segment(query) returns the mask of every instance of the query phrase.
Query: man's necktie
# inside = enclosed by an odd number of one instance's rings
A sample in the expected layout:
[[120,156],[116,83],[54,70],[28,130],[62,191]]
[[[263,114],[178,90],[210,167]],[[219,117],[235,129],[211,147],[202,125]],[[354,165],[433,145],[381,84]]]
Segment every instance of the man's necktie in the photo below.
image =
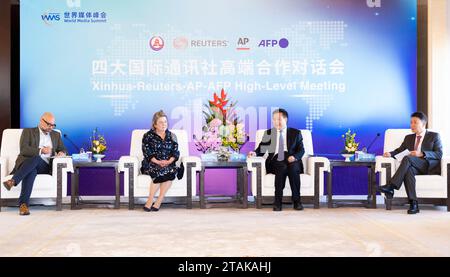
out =
[[418,146],[419,146],[421,140],[421,136],[417,136],[416,139],[417,137],[416,142],[414,147],[414,151],[417,151],[418,150]]
[[284,161],[284,144],[283,133],[281,130],[280,133],[278,141],[278,156],[277,160],[280,161]]

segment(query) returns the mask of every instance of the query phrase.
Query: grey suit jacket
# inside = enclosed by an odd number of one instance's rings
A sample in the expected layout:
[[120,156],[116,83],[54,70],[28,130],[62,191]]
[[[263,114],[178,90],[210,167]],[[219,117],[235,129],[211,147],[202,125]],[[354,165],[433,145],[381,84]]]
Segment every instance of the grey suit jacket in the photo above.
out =
[[[32,158],[39,155],[39,149],[40,135],[38,127],[33,128],[24,128],[20,140],[20,151],[19,155],[16,160],[15,166],[11,174],[14,174],[20,167],[25,160]],[[52,156],[61,151],[67,154],[67,151],[63,143],[60,133],[56,131],[51,131],[50,135],[53,146],[52,152]]]
[[[428,174],[435,175],[441,175],[441,160],[443,155],[442,142],[439,134],[427,130],[424,137],[422,141],[421,150],[424,154],[424,158],[429,162]],[[410,151],[414,150],[416,139],[416,134],[411,134],[406,136],[401,146],[390,153],[393,156],[407,149]]]

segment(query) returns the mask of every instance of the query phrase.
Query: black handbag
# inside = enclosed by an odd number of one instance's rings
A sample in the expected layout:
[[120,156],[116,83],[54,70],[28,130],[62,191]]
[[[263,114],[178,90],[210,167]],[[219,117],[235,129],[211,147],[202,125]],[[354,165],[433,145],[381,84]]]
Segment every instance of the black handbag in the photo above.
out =
[[180,165],[177,169],[177,179],[179,179],[179,180],[183,178],[184,172],[184,164],[182,163],[180,163]]

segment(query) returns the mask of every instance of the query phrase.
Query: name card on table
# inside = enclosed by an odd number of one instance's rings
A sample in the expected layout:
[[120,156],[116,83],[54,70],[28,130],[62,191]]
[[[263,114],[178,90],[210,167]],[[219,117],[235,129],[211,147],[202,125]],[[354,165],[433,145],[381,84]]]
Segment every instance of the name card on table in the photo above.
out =
[[91,157],[90,153],[81,153],[77,154],[72,154],[72,157],[73,161],[82,162],[90,162],[92,161],[92,157]]
[[366,162],[370,162],[375,161],[375,154],[366,153],[362,151],[356,151],[355,154],[355,161]]

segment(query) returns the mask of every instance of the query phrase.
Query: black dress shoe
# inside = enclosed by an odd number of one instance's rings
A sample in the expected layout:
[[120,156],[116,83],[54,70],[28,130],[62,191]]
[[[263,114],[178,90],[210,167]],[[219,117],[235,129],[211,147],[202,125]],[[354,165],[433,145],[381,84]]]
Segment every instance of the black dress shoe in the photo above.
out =
[[414,200],[410,201],[410,207],[407,212],[409,214],[415,214],[420,212],[418,204],[418,201]]
[[388,199],[392,199],[394,195],[394,186],[390,184],[386,184],[388,185],[381,186],[379,187],[379,191],[385,194],[386,198]]
[[299,201],[294,201],[294,202],[293,206],[294,210],[303,210],[304,208],[301,202]]
[[273,209],[273,211],[282,211],[282,207],[280,203],[280,205],[276,204],[274,204]]

